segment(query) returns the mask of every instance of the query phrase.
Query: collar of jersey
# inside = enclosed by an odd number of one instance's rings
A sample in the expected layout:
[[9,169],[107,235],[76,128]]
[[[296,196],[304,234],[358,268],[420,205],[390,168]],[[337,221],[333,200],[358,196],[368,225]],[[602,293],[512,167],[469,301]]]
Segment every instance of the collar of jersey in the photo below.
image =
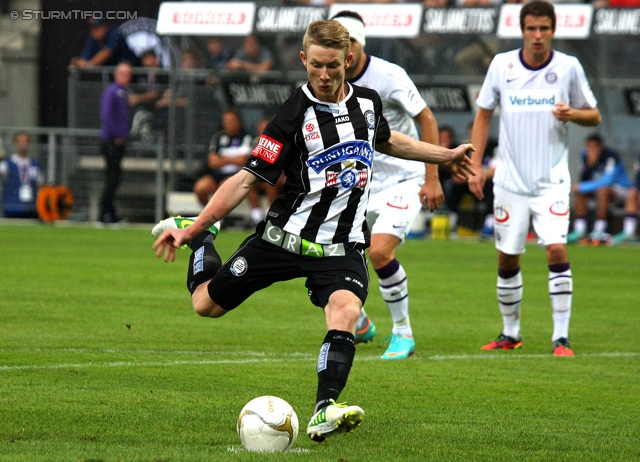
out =
[[366,60],[365,65],[362,70],[358,75],[351,79],[347,79],[347,82],[352,83],[354,83],[358,81],[364,74],[367,70],[369,66],[371,61],[371,57],[370,55],[366,55]]
[[554,56],[554,52],[552,49],[550,55],[547,61],[541,65],[536,67],[530,66],[524,61],[523,56],[523,49],[520,49],[519,53],[518,54],[521,64],[527,69],[533,71],[541,70],[542,69],[549,65],[549,64],[552,60]]
[[320,100],[315,96],[311,90],[311,84],[309,83],[301,87],[303,92],[307,95],[308,98],[317,103],[330,106],[334,105],[335,106],[343,105],[351,96],[353,93],[353,88],[351,84],[347,82],[349,90],[344,99],[337,103],[329,102]]

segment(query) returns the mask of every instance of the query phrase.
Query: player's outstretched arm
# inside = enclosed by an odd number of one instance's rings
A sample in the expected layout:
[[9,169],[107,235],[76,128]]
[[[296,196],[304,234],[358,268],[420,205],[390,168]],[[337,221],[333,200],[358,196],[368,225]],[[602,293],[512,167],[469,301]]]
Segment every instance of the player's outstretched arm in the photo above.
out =
[[260,179],[252,173],[244,169],[229,178],[222,184],[191,226],[184,229],[167,229],[157,238],[152,247],[156,252],[156,257],[160,258],[164,252],[164,262],[175,261],[175,250],[188,243],[205,230],[226,216],[242,202],[253,187]]
[[472,144],[463,144],[453,149],[449,149],[432,144],[416,140],[404,134],[395,131],[391,131],[391,135],[387,142],[376,144],[376,150],[394,157],[434,164],[441,164],[460,180],[464,181],[476,174],[471,167],[471,159],[466,155],[468,151],[472,152],[475,150]]

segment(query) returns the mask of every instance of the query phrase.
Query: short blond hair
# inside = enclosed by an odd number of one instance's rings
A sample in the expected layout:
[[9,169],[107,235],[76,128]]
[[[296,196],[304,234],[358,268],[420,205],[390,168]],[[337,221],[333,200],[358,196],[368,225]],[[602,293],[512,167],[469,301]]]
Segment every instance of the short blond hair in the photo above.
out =
[[316,20],[308,25],[306,32],[303,39],[303,50],[306,54],[310,45],[316,45],[325,48],[331,48],[343,51],[345,58],[348,56],[350,47],[350,35],[348,30],[340,23],[334,20]]

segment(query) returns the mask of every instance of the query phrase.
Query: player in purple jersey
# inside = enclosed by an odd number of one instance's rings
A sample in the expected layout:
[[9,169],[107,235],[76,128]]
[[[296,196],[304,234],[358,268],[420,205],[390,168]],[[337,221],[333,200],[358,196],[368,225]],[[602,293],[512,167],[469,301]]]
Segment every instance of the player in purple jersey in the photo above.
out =
[[[463,179],[474,173],[464,152],[474,147],[468,143],[451,150],[421,142],[390,130],[382,114],[382,103],[376,91],[345,83],[345,72],[352,60],[348,31],[337,21],[318,20],[310,24],[304,37],[301,58],[310,82],[297,89],[266,126],[255,149],[242,170],[223,183],[197,218],[185,229],[173,218],[165,220],[158,226],[162,232],[153,245],[158,257],[174,261],[176,249],[187,243],[193,252],[190,258],[187,284],[195,311],[203,317],[219,318],[237,307],[253,293],[279,281],[305,277],[310,301],[323,309],[327,330],[317,361],[318,383],[315,410],[307,428],[308,437],[320,443],[332,436],[354,430],[362,421],[365,412],[359,407],[336,403],[346,384],[355,354],[354,337],[356,321],[367,296],[369,280],[364,250],[369,244],[369,233],[365,219],[374,147],[388,154],[431,163],[442,163]],[[214,246],[214,234],[208,229],[235,208],[259,181],[276,182],[283,171],[286,178],[283,193],[272,205],[266,218],[223,266]]]

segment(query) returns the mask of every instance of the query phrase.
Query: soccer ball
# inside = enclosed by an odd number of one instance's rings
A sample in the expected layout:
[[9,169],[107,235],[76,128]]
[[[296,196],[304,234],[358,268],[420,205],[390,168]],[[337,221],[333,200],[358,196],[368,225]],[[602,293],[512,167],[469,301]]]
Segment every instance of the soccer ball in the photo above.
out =
[[245,448],[250,451],[275,452],[286,450],[294,444],[298,433],[298,418],[292,407],[283,399],[273,396],[262,396],[249,401],[240,412],[237,423],[237,431],[241,441]]

